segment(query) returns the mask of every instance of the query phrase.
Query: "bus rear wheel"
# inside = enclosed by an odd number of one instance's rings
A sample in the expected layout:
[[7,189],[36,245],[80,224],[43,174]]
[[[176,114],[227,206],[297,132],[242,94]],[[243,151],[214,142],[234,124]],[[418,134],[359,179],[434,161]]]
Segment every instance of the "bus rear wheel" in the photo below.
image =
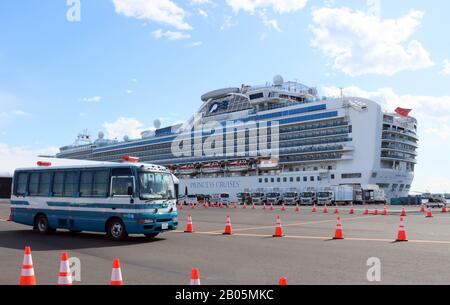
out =
[[109,220],[106,227],[107,231],[107,236],[112,240],[117,241],[121,241],[125,240],[128,236],[125,226],[122,220],[115,218],[110,220]]
[[39,233],[43,235],[53,233],[57,230],[50,228],[47,217],[46,216],[41,214],[42,215],[39,215],[35,218],[34,229],[35,230]]

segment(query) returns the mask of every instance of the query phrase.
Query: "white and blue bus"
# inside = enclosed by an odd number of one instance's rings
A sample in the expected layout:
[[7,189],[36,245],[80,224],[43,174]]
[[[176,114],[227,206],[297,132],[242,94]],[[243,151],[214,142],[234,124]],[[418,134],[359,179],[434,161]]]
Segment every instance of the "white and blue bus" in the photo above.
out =
[[178,179],[165,168],[157,165],[142,164],[131,158],[124,159],[131,162],[121,163],[101,163],[90,165],[53,167],[49,162],[38,162],[38,167],[32,168],[17,169],[14,174],[11,201],[11,213],[12,221],[21,224],[32,226],[34,230],[42,234],[54,233],[57,229],[64,229],[74,232],[88,231],[93,232],[106,232],[109,237],[114,240],[125,240],[129,234],[143,234],[147,237],[152,238],[163,232],[177,229],[178,223],[178,216],[176,203],[178,194]]

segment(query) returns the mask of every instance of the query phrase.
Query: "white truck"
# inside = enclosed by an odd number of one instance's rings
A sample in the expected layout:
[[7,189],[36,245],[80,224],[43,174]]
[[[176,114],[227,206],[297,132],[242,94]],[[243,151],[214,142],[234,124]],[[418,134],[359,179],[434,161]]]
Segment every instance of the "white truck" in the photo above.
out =
[[316,203],[316,192],[314,188],[313,188],[307,187],[309,188],[303,188],[300,194],[300,201],[301,205],[312,205]]
[[282,201],[282,197],[280,192],[276,191],[270,191],[272,192],[267,192],[265,198],[266,204],[281,205]]
[[252,198],[254,204],[257,205],[262,205],[265,199],[265,193],[260,191],[256,191],[251,194],[251,198]]
[[291,189],[282,193],[282,202],[286,205],[294,205],[298,204],[300,199],[300,195],[298,191],[295,189]]
[[[355,202],[363,204],[386,204],[387,200],[384,191],[380,189],[378,185],[363,185],[360,191],[358,190],[355,191]],[[361,199],[361,201],[358,200]]]
[[316,195],[318,205],[329,205],[334,204],[335,200],[335,188],[333,187],[326,187],[319,189],[319,190]]

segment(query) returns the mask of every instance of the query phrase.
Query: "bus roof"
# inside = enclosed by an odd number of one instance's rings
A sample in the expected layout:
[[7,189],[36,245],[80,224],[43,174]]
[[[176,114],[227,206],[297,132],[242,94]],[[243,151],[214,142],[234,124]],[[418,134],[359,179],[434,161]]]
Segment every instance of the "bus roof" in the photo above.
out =
[[51,166],[37,166],[31,167],[17,168],[16,171],[42,170],[55,170],[81,168],[102,168],[106,167],[111,168],[132,167],[145,169],[148,170],[160,172],[165,172],[169,173],[168,169],[162,166],[152,164],[138,163],[124,162],[120,163],[112,162],[100,162],[90,161],[70,160],[66,160],[67,162],[55,162],[55,166],[53,161],[59,159],[46,160],[42,160],[46,162],[51,162]]

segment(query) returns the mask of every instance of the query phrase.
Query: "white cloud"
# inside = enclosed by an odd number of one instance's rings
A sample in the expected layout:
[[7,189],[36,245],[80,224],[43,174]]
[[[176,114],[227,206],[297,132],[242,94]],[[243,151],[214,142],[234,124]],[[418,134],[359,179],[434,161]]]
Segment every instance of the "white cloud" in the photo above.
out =
[[132,94],[134,91],[130,89],[127,89],[125,92],[128,94]]
[[8,118],[17,117],[22,117],[31,115],[29,113],[22,110],[14,110],[12,111],[4,111],[0,112],[0,118],[4,119]]
[[241,10],[252,13],[254,13],[256,9],[261,8],[272,8],[275,12],[280,13],[287,13],[296,11],[300,10],[304,8],[308,0],[226,0],[227,4],[235,11],[237,12]]
[[182,32],[174,31],[163,31],[162,29],[158,29],[153,32],[152,33],[153,36],[158,39],[163,38],[174,41],[175,40],[182,40],[189,39],[191,36],[188,34]]
[[224,21],[221,27],[220,28],[222,31],[234,27],[238,25],[238,22],[233,20],[233,17],[231,16],[225,16],[224,19]]
[[201,16],[206,18],[207,16],[208,18],[208,14],[205,10],[201,9],[198,9],[198,14],[201,15]]
[[393,75],[401,71],[412,71],[427,68],[434,65],[429,53],[419,41],[410,39],[421,23],[424,13],[416,10],[412,10],[402,18],[382,20],[376,16],[368,15],[361,11],[355,11],[348,8],[321,8],[313,10],[312,16],[314,24],[310,27],[313,33],[312,45],[320,50],[333,61],[333,68],[352,76],[368,74]]
[[198,47],[202,46],[203,42],[201,41],[196,41],[198,42],[191,43],[189,46],[189,47],[194,48],[194,47]]
[[124,136],[128,136],[133,139],[134,138],[140,138],[143,131],[151,129],[152,128],[145,128],[143,124],[138,120],[134,118],[121,117],[117,120],[113,122],[107,122],[102,125],[105,131],[106,138],[113,139],[119,139],[121,140]]
[[101,96],[95,96],[91,97],[85,97],[80,99],[80,101],[85,102],[93,103],[97,103],[101,102],[102,98]]
[[212,4],[214,3],[210,0],[191,0],[189,1],[191,5],[199,5],[208,4]]
[[[391,111],[398,107],[414,109],[411,115],[418,118],[419,124],[425,132],[435,134],[444,139],[450,138],[450,96],[424,96],[407,94],[399,95],[391,88],[381,88],[374,91],[368,91],[355,86],[343,88],[344,96],[355,96],[365,98],[376,101],[386,110]],[[322,90],[325,96],[340,96],[340,88],[323,86]]]
[[269,16],[268,18],[266,10],[261,10],[259,13],[259,15],[265,27],[276,31],[281,32],[281,28],[280,28],[277,20],[275,19],[269,19]]
[[23,146],[19,147],[13,147],[6,144],[0,143],[0,155],[5,157],[0,158],[0,172],[4,173],[8,173],[12,174],[15,169],[17,168],[35,166],[39,155],[55,155],[59,151],[57,147],[48,147],[40,149],[34,149],[27,147]]
[[187,14],[185,10],[170,0],[112,0],[115,6],[116,13],[125,15],[125,16],[139,19],[148,20],[172,26],[180,30],[188,30],[193,29],[191,25],[185,21]]
[[443,66],[443,70],[440,72],[445,75],[450,75],[450,62],[447,58],[445,61],[444,59]]

